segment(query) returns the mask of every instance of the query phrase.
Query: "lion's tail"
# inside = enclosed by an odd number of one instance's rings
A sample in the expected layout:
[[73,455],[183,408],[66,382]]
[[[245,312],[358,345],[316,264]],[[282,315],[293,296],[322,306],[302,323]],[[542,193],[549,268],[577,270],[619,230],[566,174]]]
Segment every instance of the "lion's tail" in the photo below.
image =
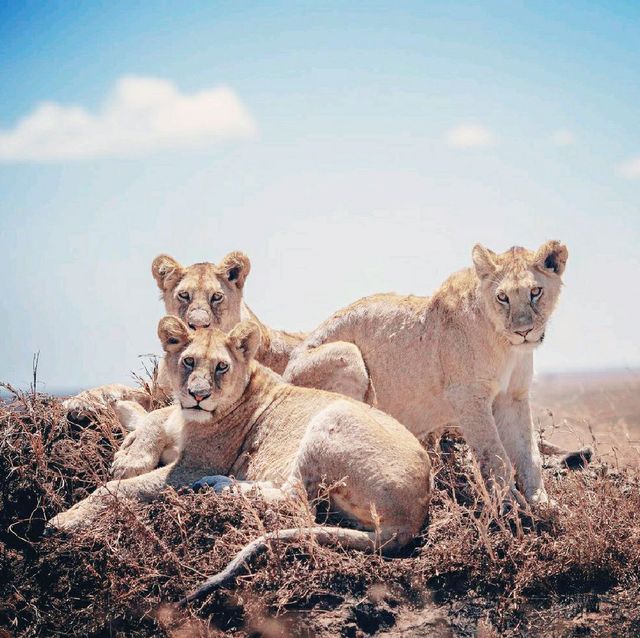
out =
[[552,460],[552,465],[557,465],[571,469],[582,469],[588,465],[591,461],[593,456],[593,450],[590,446],[583,447],[577,450],[567,450],[549,442],[542,438],[538,439],[538,446],[540,453],[546,456],[557,457]]
[[375,548],[377,539],[376,533],[342,528],[333,526],[318,526],[305,528],[291,528],[265,534],[257,538],[245,546],[222,571],[210,577],[198,588],[178,602],[181,606],[198,599],[214,590],[227,584],[236,578],[244,569],[248,561],[265,550],[271,541],[280,542],[289,542],[298,540],[305,537],[313,537],[320,545],[341,545],[348,548],[364,551],[370,551]]

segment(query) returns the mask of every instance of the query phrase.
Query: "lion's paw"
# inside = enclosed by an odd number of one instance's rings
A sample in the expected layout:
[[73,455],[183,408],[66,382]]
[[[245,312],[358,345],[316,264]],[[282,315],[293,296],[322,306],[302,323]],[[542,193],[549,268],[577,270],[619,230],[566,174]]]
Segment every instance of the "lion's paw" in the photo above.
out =
[[193,483],[191,487],[195,491],[200,491],[206,487],[211,487],[215,492],[219,494],[226,490],[230,489],[232,486],[234,481],[227,476],[219,475],[214,475],[210,476],[206,476]]
[[153,458],[149,455],[136,455],[130,454],[128,450],[121,450],[114,455],[114,460],[111,466],[111,473],[114,478],[119,479],[124,479],[138,476],[156,469],[156,464]]
[[532,493],[527,495],[527,500],[529,504],[533,509],[543,511],[555,511],[559,509],[559,506],[556,500],[548,496],[548,494],[544,488],[539,488]]
[[155,459],[151,455],[139,452],[133,453],[132,447],[138,437],[138,432],[134,430],[127,435],[123,441],[119,449],[114,455],[114,459],[111,466],[111,473],[114,478],[123,479],[135,477],[155,469],[157,464]]
[[71,508],[55,516],[47,523],[47,527],[45,530],[45,535],[48,535],[54,531],[70,532],[81,527],[83,518],[78,508]]
[[100,408],[105,407],[98,403],[94,397],[82,393],[78,395],[67,399],[62,402],[63,409],[68,420],[74,423],[80,424],[84,424],[89,420],[94,420],[96,417]]

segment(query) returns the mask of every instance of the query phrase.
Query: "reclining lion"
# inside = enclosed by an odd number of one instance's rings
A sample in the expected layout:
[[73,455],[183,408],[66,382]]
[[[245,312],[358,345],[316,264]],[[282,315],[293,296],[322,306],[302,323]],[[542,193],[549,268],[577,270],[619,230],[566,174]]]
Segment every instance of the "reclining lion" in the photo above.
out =
[[[163,411],[170,414],[168,426],[142,426],[145,436],[136,439],[125,453],[153,457],[156,466],[169,430],[179,433],[179,457],[176,462],[133,478],[113,480],[49,522],[54,528],[69,530],[90,524],[113,496],[147,501],[156,497],[165,486],[182,486],[204,481],[219,490],[231,482],[222,475],[234,475],[242,491],[258,485],[267,499],[297,498],[301,494],[316,497],[320,483],[338,483],[329,495],[334,507],[361,526],[361,531],[322,526],[306,530],[322,543],[339,543],[352,547],[371,550],[376,543],[386,551],[397,550],[417,535],[427,516],[432,485],[429,458],[417,439],[394,418],[358,401],[319,390],[295,387],[283,382],[282,378],[253,360],[260,345],[260,327],[250,322],[241,322],[227,335],[213,328],[191,331],[178,317],[164,317],[157,330],[166,354],[167,372],[179,403]],[[259,549],[265,538],[251,545],[224,573],[206,586],[220,584],[235,574],[250,553]],[[147,413],[136,403],[120,404],[121,412],[144,419]],[[276,533],[276,538],[285,540],[302,535],[299,529]]]
[[[336,313],[308,336],[293,354],[283,377],[293,384],[338,392],[374,405],[395,417],[420,439],[445,426],[458,427],[477,458],[485,476],[503,486],[512,486],[514,469],[518,485],[529,503],[545,503],[549,500],[543,484],[538,443],[534,437],[529,399],[533,370],[533,350],[543,342],[548,320],[558,300],[568,253],[566,246],[557,241],[549,241],[535,251],[515,247],[499,255],[477,244],[473,250],[473,266],[450,276],[432,297],[401,296],[388,293],[365,298]],[[565,451],[542,442],[543,452],[561,454]],[[589,458],[589,449],[580,452]]]
[[[304,335],[272,329],[260,322],[243,300],[243,288],[251,267],[250,260],[244,253],[236,251],[229,254],[218,264],[204,262],[185,267],[168,255],[160,255],[152,262],[152,274],[160,290],[167,314],[178,316],[193,330],[203,327],[216,327],[226,332],[242,320],[250,320],[258,325],[261,335],[261,345],[256,357],[260,362],[281,374],[285,369],[292,351],[303,340]],[[154,398],[171,395],[171,387],[166,375],[164,363],[160,361],[156,385],[152,389],[152,397],[141,388],[135,388],[120,384],[111,384],[85,391],[65,401],[64,406],[68,414],[77,415],[91,412],[93,407],[112,404],[119,400],[134,400],[149,410]]]

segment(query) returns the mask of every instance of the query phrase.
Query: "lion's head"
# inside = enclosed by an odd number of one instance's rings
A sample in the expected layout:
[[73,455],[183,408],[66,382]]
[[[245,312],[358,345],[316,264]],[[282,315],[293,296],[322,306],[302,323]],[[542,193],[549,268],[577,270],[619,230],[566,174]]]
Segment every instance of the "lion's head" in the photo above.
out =
[[158,335],[166,354],[165,358],[175,397],[183,409],[189,411],[191,418],[209,418],[213,412],[223,412],[240,398],[248,382],[250,364],[260,344],[260,332],[257,324],[247,321],[239,323],[227,334],[215,328],[193,331],[178,317],[166,316],[158,324]]
[[161,291],[167,313],[179,317],[192,329],[216,327],[226,332],[240,321],[243,296],[243,287],[250,270],[250,259],[242,252],[232,252],[224,258],[220,264],[200,263],[184,267],[169,255],[161,255],[155,258],[152,265],[152,273]]
[[561,277],[565,269],[568,253],[566,246],[558,241],[548,241],[535,252],[519,247],[514,247],[502,254],[497,254],[479,244],[474,247],[472,255],[475,271],[480,281],[480,291],[488,315],[497,331],[513,345],[519,348],[533,348],[543,341],[547,322],[556,304],[562,284]]

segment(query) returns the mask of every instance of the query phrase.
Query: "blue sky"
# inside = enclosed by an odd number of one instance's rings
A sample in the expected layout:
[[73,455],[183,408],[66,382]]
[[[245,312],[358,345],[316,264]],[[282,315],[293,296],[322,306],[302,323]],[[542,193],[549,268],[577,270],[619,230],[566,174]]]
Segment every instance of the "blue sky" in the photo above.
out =
[[[552,237],[564,240],[570,249],[565,291],[537,365],[539,371],[640,366],[640,346],[635,327],[640,305],[632,276],[638,277],[640,234],[640,6],[632,2],[347,3],[22,3],[0,1],[0,261],[5,278],[1,306],[5,332],[0,344],[0,378],[19,384],[29,383],[32,353],[40,350],[40,377],[46,389],[128,380],[130,370],[140,370],[139,354],[159,351],[154,329],[163,311],[149,269],[154,255],[166,251],[185,263],[219,259],[230,250],[243,249],[254,264],[246,289],[246,300],[267,324],[294,330],[311,329],[340,306],[378,290],[429,295],[449,273],[470,263],[471,246],[479,241],[498,251],[517,244],[533,247]],[[165,108],[169,124],[158,134],[128,110],[142,101],[142,109]],[[178,121],[174,114],[186,104],[189,115]],[[223,123],[209,117],[219,111],[225,115]]]

